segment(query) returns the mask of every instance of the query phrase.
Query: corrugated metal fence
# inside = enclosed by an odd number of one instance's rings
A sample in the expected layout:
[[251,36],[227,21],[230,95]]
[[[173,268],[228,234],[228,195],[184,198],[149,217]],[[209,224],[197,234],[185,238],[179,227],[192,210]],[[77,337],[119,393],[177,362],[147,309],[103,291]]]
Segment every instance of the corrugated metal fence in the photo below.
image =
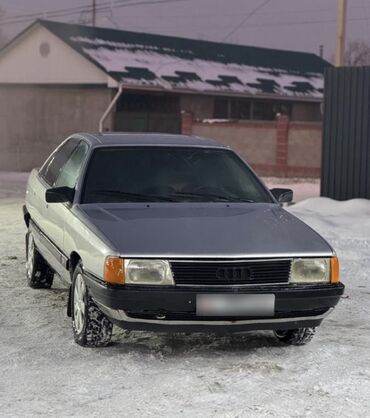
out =
[[325,89],[323,135],[321,186],[321,195],[339,200],[344,200],[354,198],[370,198],[370,67],[358,67],[356,68],[331,68],[326,71],[325,78]]

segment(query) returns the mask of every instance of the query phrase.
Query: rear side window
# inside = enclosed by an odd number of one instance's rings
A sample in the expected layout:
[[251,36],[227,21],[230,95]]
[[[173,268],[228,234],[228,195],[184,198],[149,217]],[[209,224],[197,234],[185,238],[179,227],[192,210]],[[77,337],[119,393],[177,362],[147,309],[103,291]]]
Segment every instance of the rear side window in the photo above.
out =
[[55,150],[42,167],[39,172],[40,176],[45,180],[45,182],[52,186],[54,184],[60,173],[62,168],[65,164],[80,141],[80,140],[72,138]]
[[88,150],[88,146],[85,142],[81,141],[72,153],[70,157],[65,164],[61,170],[59,175],[56,180],[54,185],[57,187],[66,187],[75,188],[81,169],[83,163]]

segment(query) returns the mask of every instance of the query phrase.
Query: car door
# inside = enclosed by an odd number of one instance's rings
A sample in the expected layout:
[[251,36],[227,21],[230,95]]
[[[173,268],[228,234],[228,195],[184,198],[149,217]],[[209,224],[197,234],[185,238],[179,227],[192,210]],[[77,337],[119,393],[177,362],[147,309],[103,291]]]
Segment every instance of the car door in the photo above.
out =
[[[49,236],[57,248],[58,247],[64,254],[64,231],[65,223],[71,221],[71,212],[72,202],[67,202],[63,203],[46,203],[46,215],[47,229],[49,232]],[[78,180],[82,165],[84,163],[89,147],[85,141],[81,140],[73,150],[70,156],[60,169],[58,174],[53,184],[53,187],[68,187],[72,189],[75,189]]]
[[72,137],[63,142],[49,157],[39,171],[38,175],[30,186],[29,194],[31,195],[32,203],[36,210],[33,216],[33,220],[42,232],[44,234],[50,239],[53,234],[49,229],[50,225],[50,221],[48,218],[48,208],[49,204],[46,201],[45,196],[46,190],[53,187],[59,175],[62,168],[69,158],[81,140]]
[[56,232],[58,228],[50,218],[49,204],[47,203],[45,198],[46,190],[53,187],[63,167],[81,140],[76,138],[70,138],[63,142],[50,156],[43,165],[40,170],[34,170],[31,174],[27,187],[26,198],[27,209],[31,215],[32,222],[32,226],[37,247],[41,253],[51,266],[55,270],[60,274],[63,274],[61,252],[55,243]]

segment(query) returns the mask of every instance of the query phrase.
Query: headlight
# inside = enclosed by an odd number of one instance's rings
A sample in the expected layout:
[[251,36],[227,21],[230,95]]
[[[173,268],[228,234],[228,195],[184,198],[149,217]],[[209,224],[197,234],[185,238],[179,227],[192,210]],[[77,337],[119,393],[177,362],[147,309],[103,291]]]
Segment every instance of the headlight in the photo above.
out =
[[137,259],[124,259],[125,281],[126,284],[158,285],[174,285],[174,282],[169,262],[165,260]]
[[330,283],[330,258],[311,258],[303,259],[294,259],[291,266],[290,283],[297,284],[301,284]]

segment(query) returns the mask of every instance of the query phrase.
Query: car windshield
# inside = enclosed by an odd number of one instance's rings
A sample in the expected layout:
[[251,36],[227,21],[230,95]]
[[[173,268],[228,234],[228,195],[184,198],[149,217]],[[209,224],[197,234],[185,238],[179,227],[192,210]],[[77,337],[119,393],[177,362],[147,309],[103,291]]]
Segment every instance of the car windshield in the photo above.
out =
[[95,150],[90,161],[85,180],[81,202],[86,203],[113,202],[272,202],[271,198],[265,189],[248,167],[236,154],[229,150],[216,148],[168,147],[156,146],[158,147],[136,147],[102,148]]

